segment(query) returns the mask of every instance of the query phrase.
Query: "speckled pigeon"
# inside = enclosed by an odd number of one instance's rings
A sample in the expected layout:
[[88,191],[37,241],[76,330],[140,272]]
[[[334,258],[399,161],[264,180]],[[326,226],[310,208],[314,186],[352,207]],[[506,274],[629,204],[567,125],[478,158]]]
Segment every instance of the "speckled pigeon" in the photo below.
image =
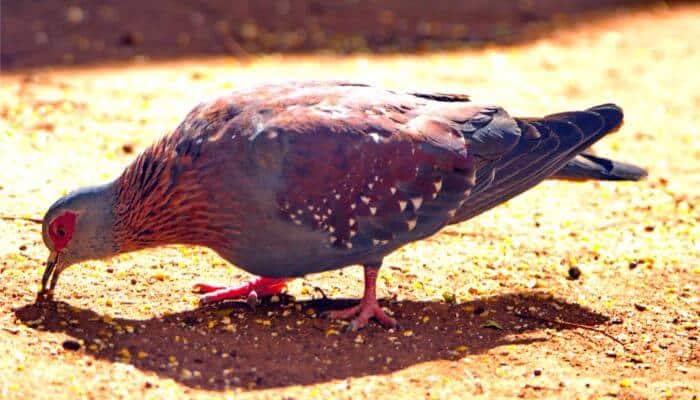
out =
[[384,257],[405,244],[431,236],[446,226],[467,220],[527,190],[549,177],[568,179],[641,179],[645,170],[583,153],[589,146],[622,124],[622,109],[610,104],[538,118],[512,118],[500,107],[474,104],[464,95],[433,93],[401,93],[361,84],[338,82],[308,82],[268,85],[238,91],[196,106],[175,130],[144,151],[116,180],[106,184],[77,190],[54,202],[43,219],[43,239],[50,252],[42,283],[42,294],[51,295],[61,271],[74,263],[162,245],[185,244],[210,247],[229,262],[260,277],[240,286],[228,287],[198,284],[203,303],[279,293],[290,278],[357,264],[365,266],[365,292],[358,306],[328,313],[331,318],[351,319],[350,329],[363,328],[372,317],[388,328],[397,325],[379,306],[375,294],[376,277]]

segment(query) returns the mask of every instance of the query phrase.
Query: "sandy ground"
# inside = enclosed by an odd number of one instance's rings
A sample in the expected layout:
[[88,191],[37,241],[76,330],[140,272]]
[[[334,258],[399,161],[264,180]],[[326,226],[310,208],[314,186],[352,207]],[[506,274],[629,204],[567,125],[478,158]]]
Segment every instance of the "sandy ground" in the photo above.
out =
[[[644,11],[570,31],[523,46],[435,53],[420,56],[264,57],[241,63],[229,58],[3,74],[0,83],[0,209],[3,215],[40,217],[53,200],[72,188],[113,178],[151,141],[173,128],[197,100],[252,83],[274,80],[349,78],[401,89],[429,88],[467,92],[479,101],[503,104],[513,115],[536,115],[613,101],[624,107],[627,117],[624,129],[599,144],[596,151],[649,168],[649,180],[639,183],[546,183],[492,211],[392,254],[381,273],[379,289],[404,329],[389,332],[374,324],[357,334],[342,333],[341,323],[318,318],[320,310],[341,306],[362,293],[360,267],[310,276],[290,283],[289,293],[296,297],[250,309],[238,303],[199,310],[190,288],[192,281],[241,282],[248,276],[203,248],[168,247],[75,266],[63,274],[53,303],[34,304],[45,253],[38,225],[21,221],[0,222],[0,398],[331,398],[376,399],[409,396],[416,398],[697,398],[700,390],[700,351],[698,347],[700,275],[700,84],[699,67],[700,6],[677,8]],[[579,279],[570,279],[568,271],[574,265],[582,271]],[[63,347],[66,340],[78,341],[78,351]],[[331,300],[320,300],[313,287],[320,287]]]

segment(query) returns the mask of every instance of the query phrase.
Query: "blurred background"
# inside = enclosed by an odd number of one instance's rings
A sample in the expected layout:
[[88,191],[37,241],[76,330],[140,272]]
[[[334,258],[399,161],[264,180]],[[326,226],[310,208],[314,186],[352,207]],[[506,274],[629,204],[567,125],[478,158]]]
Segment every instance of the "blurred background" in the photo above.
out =
[[603,17],[610,17],[636,9],[667,3],[656,0],[439,0],[428,2],[397,0],[242,0],[238,1],[212,0],[179,1],[175,0],[68,1],[60,0],[27,1],[21,0],[4,0],[2,4],[2,68],[10,69],[51,65],[96,63],[104,61],[162,59],[199,55],[232,55],[243,59],[253,54],[315,52],[341,54],[355,52],[418,52],[442,49],[479,46],[490,43],[513,44],[540,37],[562,27],[570,28]]

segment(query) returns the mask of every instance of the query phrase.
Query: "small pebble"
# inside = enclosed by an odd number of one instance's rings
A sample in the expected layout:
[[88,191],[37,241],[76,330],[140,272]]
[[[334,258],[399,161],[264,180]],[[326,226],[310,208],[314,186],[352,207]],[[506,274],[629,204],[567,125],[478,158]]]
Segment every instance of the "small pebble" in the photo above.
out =
[[540,376],[542,374],[542,370],[538,368],[534,370],[533,373],[536,376]]
[[67,340],[66,340],[62,343],[62,347],[67,350],[73,351],[77,351],[81,348],[81,344],[77,341],[69,339]]
[[634,307],[639,311],[643,311],[647,310],[647,308],[644,304],[636,303],[635,302]]
[[571,266],[568,271],[568,275],[571,280],[577,280],[581,275],[581,271],[578,266]]

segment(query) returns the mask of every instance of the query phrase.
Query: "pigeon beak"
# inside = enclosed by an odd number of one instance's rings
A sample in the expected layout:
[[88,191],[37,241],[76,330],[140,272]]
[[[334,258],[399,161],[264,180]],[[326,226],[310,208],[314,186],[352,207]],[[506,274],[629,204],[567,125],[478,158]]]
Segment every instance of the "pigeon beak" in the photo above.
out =
[[40,296],[51,297],[52,292],[56,285],[58,277],[62,269],[60,266],[58,261],[59,257],[59,253],[52,251],[47,259],[46,268],[43,275],[42,280],[42,287],[39,293]]

